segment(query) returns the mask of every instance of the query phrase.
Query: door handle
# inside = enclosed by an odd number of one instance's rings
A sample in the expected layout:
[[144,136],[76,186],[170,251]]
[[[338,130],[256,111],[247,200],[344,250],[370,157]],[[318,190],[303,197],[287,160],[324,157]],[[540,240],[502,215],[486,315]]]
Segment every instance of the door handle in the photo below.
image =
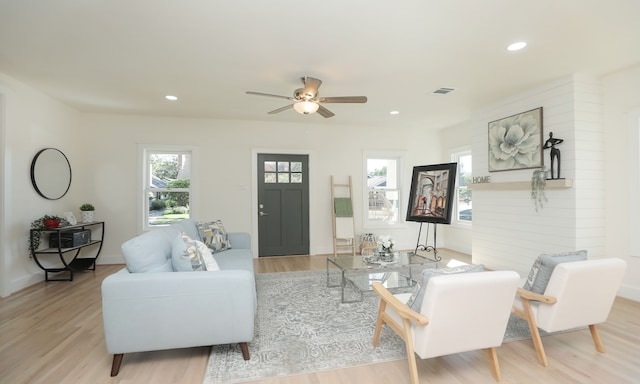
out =
[[259,216],[263,217],[264,216],[268,216],[268,213],[267,213],[260,211],[259,214]]

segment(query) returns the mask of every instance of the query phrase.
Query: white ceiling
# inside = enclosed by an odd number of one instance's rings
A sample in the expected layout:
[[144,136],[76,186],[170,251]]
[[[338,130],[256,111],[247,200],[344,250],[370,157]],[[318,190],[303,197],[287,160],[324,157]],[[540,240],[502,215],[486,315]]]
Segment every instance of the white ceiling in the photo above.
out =
[[[470,111],[523,90],[575,73],[600,76],[640,63],[640,0],[327,0],[317,1],[283,0],[0,0],[0,70],[82,111],[188,117],[204,117],[349,125],[421,126],[438,129],[467,120]],[[368,104],[326,104],[337,115],[327,120],[318,115],[299,115],[292,109],[272,116],[265,113],[287,104],[286,100],[246,95],[247,90],[290,96],[303,75],[322,79],[321,96],[368,96]],[[521,40],[528,41],[528,47],[518,52],[506,52],[507,44]],[[432,95],[434,89],[451,86],[457,90],[445,96]],[[178,95],[179,101],[173,103],[163,99],[166,94]],[[400,115],[390,116],[390,110],[400,110]]]

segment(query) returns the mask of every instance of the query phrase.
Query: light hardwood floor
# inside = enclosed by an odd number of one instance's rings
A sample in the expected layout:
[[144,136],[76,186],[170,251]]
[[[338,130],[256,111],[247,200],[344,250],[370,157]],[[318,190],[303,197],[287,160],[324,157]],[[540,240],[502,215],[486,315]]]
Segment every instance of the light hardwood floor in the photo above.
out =
[[[120,374],[114,378],[109,377],[112,356],[107,354],[102,329],[100,283],[107,276],[123,267],[119,265],[99,265],[96,272],[78,273],[73,282],[43,282],[0,300],[0,384],[27,383],[155,383],[202,383],[209,352],[207,347],[129,354],[125,355]],[[587,329],[543,338],[549,361],[549,368],[544,368],[538,364],[530,340],[507,343],[498,349],[504,383],[640,383],[640,303],[618,298],[608,321],[600,326],[601,335],[607,351],[604,355],[596,352]],[[492,383],[487,355],[481,350],[443,357],[417,361],[421,383]],[[291,383],[302,384],[333,383],[409,383],[407,360],[397,361],[255,382],[259,384]],[[291,256],[264,258],[255,261],[256,273],[320,269],[325,269],[326,256]],[[468,262],[469,256],[440,249],[444,264],[452,258]]]

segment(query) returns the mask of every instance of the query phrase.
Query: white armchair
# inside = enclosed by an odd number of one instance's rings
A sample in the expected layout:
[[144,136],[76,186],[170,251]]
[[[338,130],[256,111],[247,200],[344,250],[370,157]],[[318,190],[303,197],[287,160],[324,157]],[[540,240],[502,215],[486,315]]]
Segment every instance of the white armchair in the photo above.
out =
[[415,354],[423,359],[480,349],[487,349],[491,363],[492,373],[495,380],[501,381],[501,374],[495,348],[502,344],[519,278],[518,273],[511,271],[494,271],[488,272],[455,274],[431,277],[428,281],[419,314],[405,304],[412,294],[403,294],[393,295],[379,283],[373,283],[373,289],[381,298],[377,322],[373,340],[374,347],[378,346],[382,327],[385,323],[405,341],[412,384],[418,383],[417,365]]
[[606,321],[612,306],[626,269],[626,263],[623,259],[610,258],[560,263],[553,270],[544,294],[538,294],[518,287],[518,295],[513,306],[512,313],[528,321],[530,331],[539,362],[544,366],[548,366],[547,358],[543,347],[538,328],[548,332],[555,332],[588,326],[595,344],[596,350],[604,354],[605,350],[598,332],[596,325]]

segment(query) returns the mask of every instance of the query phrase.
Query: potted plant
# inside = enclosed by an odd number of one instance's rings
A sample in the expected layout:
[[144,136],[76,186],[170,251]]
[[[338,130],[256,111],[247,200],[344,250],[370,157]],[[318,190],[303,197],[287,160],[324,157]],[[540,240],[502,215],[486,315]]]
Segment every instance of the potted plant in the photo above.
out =
[[56,215],[45,215],[40,218],[35,220],[31,223],[31,227],[32,231],[29,241],[29,246],[31,251],[37,250],[40,245],[41,235],[42,237],[42,232],[48,229],[53,229],[65,226],[69,224],[66,219]]
[[95,209],[93,205],[88,203],[85,203],[80,206],[81,216],[82,222],[86,223],[93,222],[94,220],[94,213]]
[[546,185],[546,170],[544,167],[539,169],[534,170],[532,175],[531,182],[531,197],[534,201],[536,212],[537,212],[539,208],[543,208],[543,202],[547,201],[544,190]]

